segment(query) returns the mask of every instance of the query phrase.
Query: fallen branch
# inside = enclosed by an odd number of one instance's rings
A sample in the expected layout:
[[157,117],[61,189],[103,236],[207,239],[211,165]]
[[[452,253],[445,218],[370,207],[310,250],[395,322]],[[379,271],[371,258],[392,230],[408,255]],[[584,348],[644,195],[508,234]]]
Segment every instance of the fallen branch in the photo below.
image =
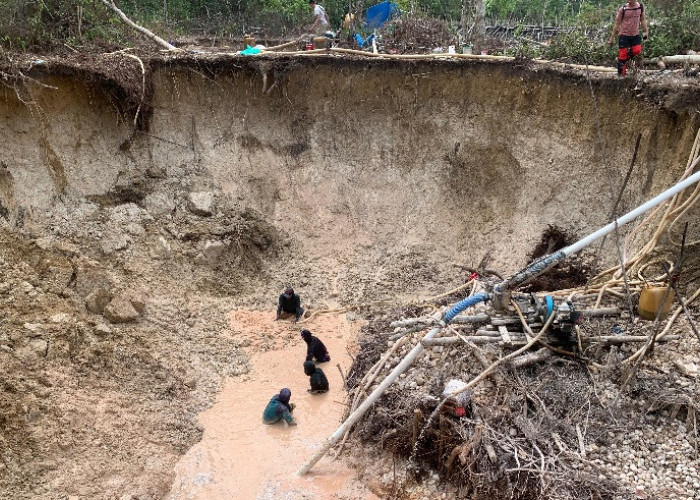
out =
[[[657,335],[656,334],[655,342],[661,341],[661,339],[665,338],[671,327],[683,310],[683,307],[678,307],[667,321],[666,325],[662,331]],[[634,361],[640,357],[646,346],[641,348],[631,356],[623,361],[623,364],[627,364]],[[686,302],[686,306],[692,303],[696,299],[700,296],[700,287]]]
[[660,56],[653,62],[667,64],[700,64],[700,55],[676,55],[672,56]]
[[294,41],[293,41],[278,45],[270,47],[266,47],[263,51],[275,51],[286,48],[296,45],[300,43],[300,40],[296,40]]
[[130,19],[116,6],[112,0],[101,0],[102,3],[117,14],[125,23],[151,40],[168,50],[173,51],[180,50],[174,46],[147,29],[137,24]]
[[694,321],[690,312],[687,307],[687,305],[676,284],[674,281],[671,281],[671,285],[673,288],[690,325],[692,330],[696,337],[700,340],[700,333]]

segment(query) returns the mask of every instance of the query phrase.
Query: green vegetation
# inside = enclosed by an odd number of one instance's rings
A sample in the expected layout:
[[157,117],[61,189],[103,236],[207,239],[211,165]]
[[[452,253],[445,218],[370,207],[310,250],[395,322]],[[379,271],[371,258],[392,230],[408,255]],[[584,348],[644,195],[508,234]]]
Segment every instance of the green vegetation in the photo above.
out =
[[[166,38],[187,34],[241,37],[245,33],[254,32],[274,36],[290,36],[303,31],[311,22],[311,14],[307,0],[117,0],[117,4],[128,16]],[[617,9],[625,0],[485,0],[488,25],[559,27],[561,32],[545,47],[519,36],[508,51],[526,57],[543,57],[593,63],[612,62],[616,50],[606,44]],[[0,44],[17,50],[54,47],[66,45],[76,47],[90,43],[126,44],[133,35],[99,0],[0,0]],[[646,0],[644,4],[651,27],[651,36],[644,49],[647,57],[665,54],[685,53],[689,49],[700,50],[700,0]],[[456,33],[465,1],[470,13],[476,0],[395,0],[405,15],[410,15],[412,6],[416,16],[437,18],[446,21]],[[319,0],[326,8],[333,26],[339,27],[349,5],[347,0]],[[349,2],[354,11],[373,5],[377,0]]]

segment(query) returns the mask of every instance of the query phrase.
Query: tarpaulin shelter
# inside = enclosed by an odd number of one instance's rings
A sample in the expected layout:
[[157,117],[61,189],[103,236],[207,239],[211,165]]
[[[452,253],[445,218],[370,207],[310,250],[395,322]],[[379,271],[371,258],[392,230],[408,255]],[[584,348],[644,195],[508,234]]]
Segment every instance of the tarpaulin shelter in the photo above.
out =
[[388,1],[384,1],[367,9],[366,14],[366,18],[364,26],[365,29],[377,29],[382,27],[390,17],[399,11],[397,5]]

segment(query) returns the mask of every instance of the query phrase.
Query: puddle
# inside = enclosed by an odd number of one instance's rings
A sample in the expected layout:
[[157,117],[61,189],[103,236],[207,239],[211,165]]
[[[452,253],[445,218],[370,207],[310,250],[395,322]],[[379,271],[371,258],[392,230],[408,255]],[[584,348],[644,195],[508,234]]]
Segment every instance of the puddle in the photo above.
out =
[[[360,328],[360,322],[348,322],[344,315],[315,317],[303,325],[326,344],[332,359],[320,365],[329,380],[330,390],[327,394],[313,395],[306,392],[309,387],[309,380],[302,370],[307,347],[299,335],[301,327],[285,321],[275,322],[272,314],[255,311],[236,311],[231,314],[232,329],[251,357],[252,370],[247,374],[227,381],[213,406],[199,415],[198,420],[204,428],[203,439],[176,464],[176,477],[168,498],[172,500],[265,499],[326,499],[377,498],[355,479],[354,470],[328,456],[323,459],[303,478],[296,477],[295,473],[338,426],[343,413],[345,393],[338,363],[345,374],[352,363],[348,350]],[[262,412],[268,402],[284,386],[292,390],[291,402],[297,404],[293,413],[299,425],[290,427],[280,424],[269,426],[262,424]]]

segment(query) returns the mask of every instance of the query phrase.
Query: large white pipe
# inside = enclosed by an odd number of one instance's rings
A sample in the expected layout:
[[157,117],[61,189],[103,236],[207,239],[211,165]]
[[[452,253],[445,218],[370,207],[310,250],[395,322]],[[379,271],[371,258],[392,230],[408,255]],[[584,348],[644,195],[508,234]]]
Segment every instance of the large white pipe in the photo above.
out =
[[663,192],[657,196],[624,215],[615,221],[603,227],[573,244],[561,250],[566,256],[570,256],[592,243],[596,240],[608,234],[614,230],[616,226],[621,226],[633,220],[644,213],[672,197],[693,184],[700,181],[700,170],[694,174]]
[[[600,238],[615,230],[615,228],[624,225],[653,208],[676,195],[688,187],[700,181],[700,171],[699,171],[631,211],[605,226],[569,246],[537,260],[496,286],[493,293],[498,298],[504,293],[540,275],[567,257],[576,253]],[[693,167],[700,160],[695,160]]]

